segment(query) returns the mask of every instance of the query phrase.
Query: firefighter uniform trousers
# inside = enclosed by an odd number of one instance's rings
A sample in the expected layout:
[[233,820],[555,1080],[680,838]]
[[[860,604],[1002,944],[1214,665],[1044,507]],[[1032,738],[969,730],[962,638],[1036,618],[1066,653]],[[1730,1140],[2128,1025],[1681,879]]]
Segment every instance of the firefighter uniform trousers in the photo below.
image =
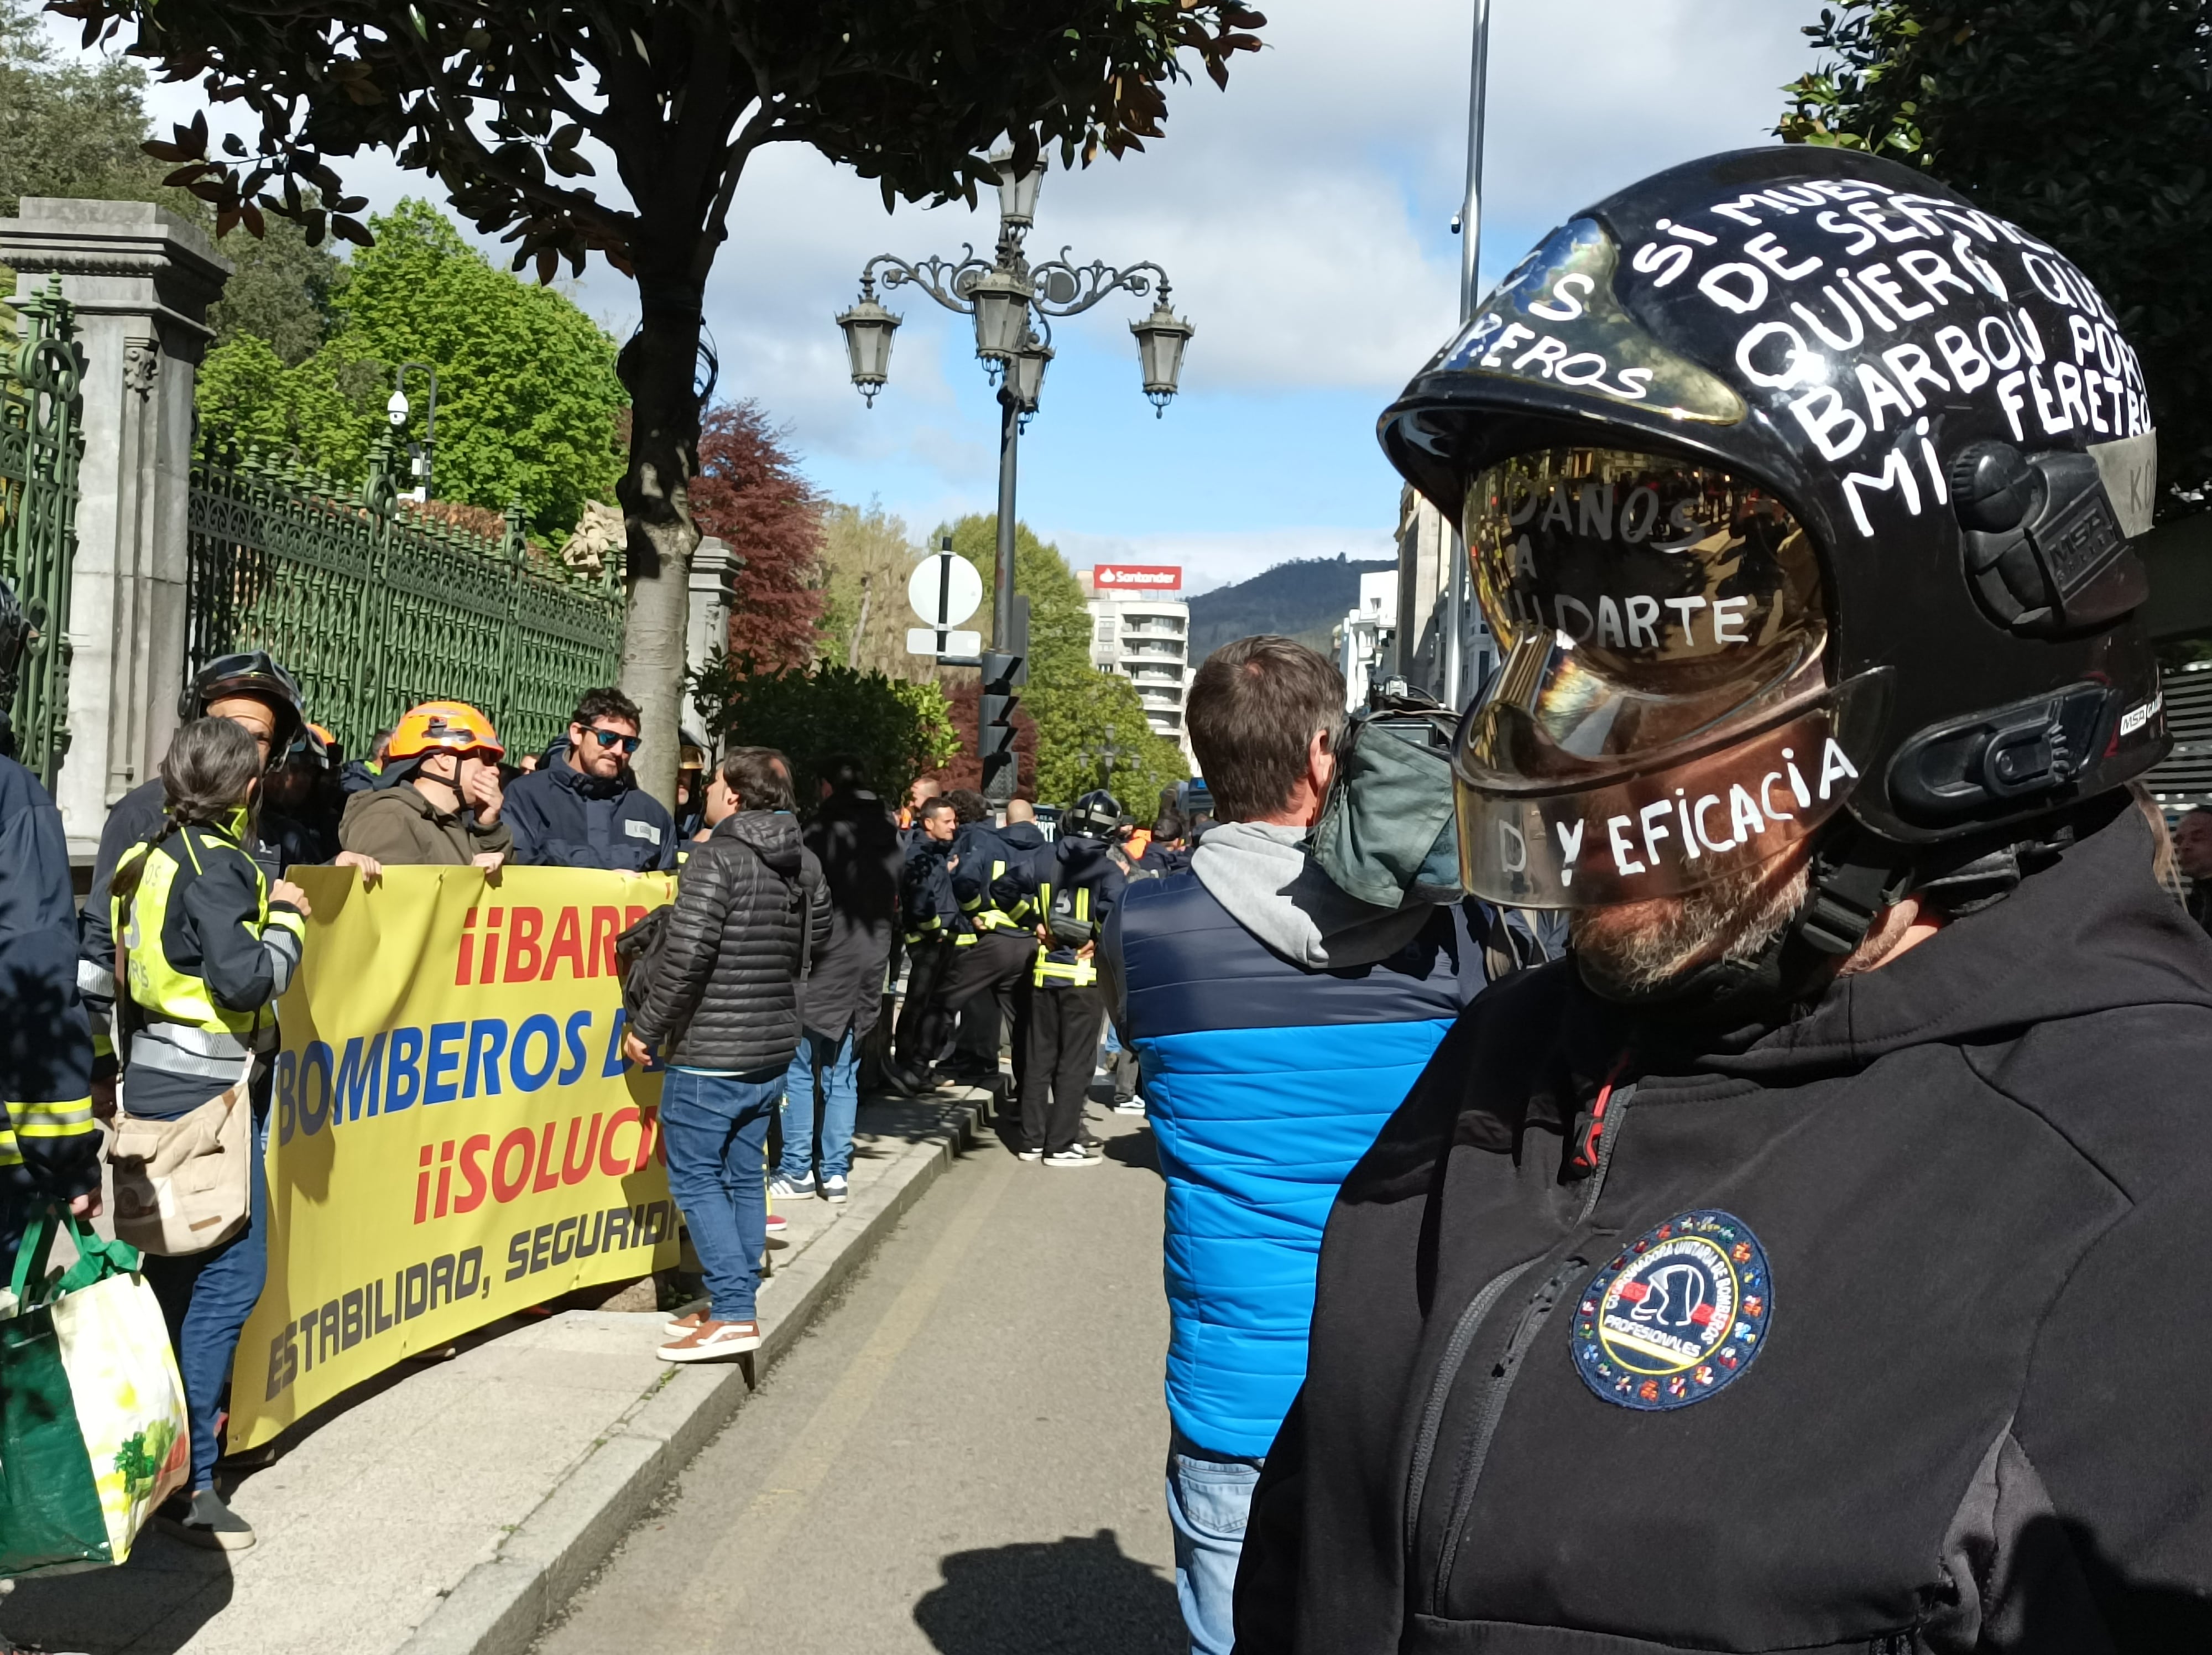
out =
[[1106,1012],[1103,988],[1095,982],[1082,985],[1048,983],[1037,988],[1031,997],[1021,1090],[1021,1118],[1024,1145],[1051,1153],[1074,1147],[1081,1135],[1086,1093],[1094,1069]]

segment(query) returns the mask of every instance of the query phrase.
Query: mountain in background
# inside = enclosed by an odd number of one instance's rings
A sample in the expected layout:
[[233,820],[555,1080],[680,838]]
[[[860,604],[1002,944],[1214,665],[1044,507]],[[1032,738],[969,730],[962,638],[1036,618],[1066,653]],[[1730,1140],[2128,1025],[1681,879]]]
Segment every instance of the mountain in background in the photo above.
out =
[[1189,660],[1195,665],[1224,643],[1254,634],[1272,633],[1288,636],[1333,659],[1330,631],[1358,603],[1360,575],[1395,569],[1392,559],[1350,560],[1340,554],[1334,558],[1310,558],[1284,563],[1241,582],[1190,597]]

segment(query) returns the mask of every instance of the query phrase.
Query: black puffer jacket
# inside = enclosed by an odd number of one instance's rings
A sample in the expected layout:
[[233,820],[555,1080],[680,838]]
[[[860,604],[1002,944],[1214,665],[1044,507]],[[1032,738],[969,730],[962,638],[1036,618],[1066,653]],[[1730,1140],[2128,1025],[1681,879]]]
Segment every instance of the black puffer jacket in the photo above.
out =
[[796,1050],[799,1036],[796,986],[805,957],[820,953],[832,922],[829,893],[818,862],[803,847],[797,822],[789,813],[747,811],[726,818],[690,855],[682,874],[662,956],[634,1026],[641,1039],[675,1066],[750,1074],[786,1067]]
[[2212,946],[2151,877],[2151,834],[2124,804],[2115,818],[2007,897],[1870,973],[1834,983],[1796,1019],[1694,1040],[1680,1022],[1636,1025],[1580,989],[1567,961],[1521,974],[1474,1002],[1338,1196],[1323,1239],[1306,1382],[1267,1460],[1243,1549],[1236,1603],[1239,1655],[1626,1655],[1686,1651],[2150,1655],[2212,1646],[2212,1446],[2203,1414],[2212,1339],[2197,1301],[2212,1263],[2212,1143],[2203,1129],[2212,1055]]

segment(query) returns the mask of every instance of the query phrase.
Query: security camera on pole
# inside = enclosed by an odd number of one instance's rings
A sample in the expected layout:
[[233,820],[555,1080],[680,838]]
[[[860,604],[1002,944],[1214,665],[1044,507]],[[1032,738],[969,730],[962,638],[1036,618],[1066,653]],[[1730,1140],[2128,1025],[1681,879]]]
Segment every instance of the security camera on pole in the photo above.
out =
[[[994,260],[987,263],[965,246],[959,262],[933,257],[915,264],[881,254],[864,266],[859,301],[836,319],[847,338],[852,380],[870,405],[886,382],[891,339],[902,319],[877,301],[878,271],[886,289],[913,283],[945,307],[974,318],[977,356],[995,383],[1002,412],[992,651],[972,662],[983,667],[982,727],[979,732],[986,797],[1000,805],[1013,798],[1018,781],[1012,747],[1012,690],[1026,681],[1026,609],[1015,594],[1016,465],[1019,434],[1037,409],[1044,369],[1052,357],[1050,318],[1080,314],[1116,290],[1142,296],[1158,288],[1153,311],[1130,327],[1139,344],[1144,391],[1161,412],[1176,392],[1182,355],[1194,329],[1174,313],[1165,271],[1148,262],[1118,271],[1097,261],[1079,266],[1060,259],[1031,267],[1023,253],[1044,168],[1016,173],[1010,149],[999,153],[1001,226]],[[943,648],[917,649],[911,640],[939,628],[926,598],[916,597],[915,609],[932,626],[910,632],[910,651],[946,657]],[[1007,721],[994,727],[994,706]]]

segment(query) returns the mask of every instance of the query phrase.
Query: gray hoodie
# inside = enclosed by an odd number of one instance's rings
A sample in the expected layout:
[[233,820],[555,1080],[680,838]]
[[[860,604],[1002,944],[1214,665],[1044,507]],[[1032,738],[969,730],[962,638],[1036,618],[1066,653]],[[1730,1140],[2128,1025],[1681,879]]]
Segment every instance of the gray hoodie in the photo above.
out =
[[1374,906],[1346,894],[1326,876],[1308,849],[1312,829],[1255,821],[1220,824],[1206,831],[1192,856],[1192,868],[1201,883],[1239,924],[1273,951],[1307,970],[1358,967],[1388,958],[1409,943],[1436,910],[1424,903],[1393,909]]

